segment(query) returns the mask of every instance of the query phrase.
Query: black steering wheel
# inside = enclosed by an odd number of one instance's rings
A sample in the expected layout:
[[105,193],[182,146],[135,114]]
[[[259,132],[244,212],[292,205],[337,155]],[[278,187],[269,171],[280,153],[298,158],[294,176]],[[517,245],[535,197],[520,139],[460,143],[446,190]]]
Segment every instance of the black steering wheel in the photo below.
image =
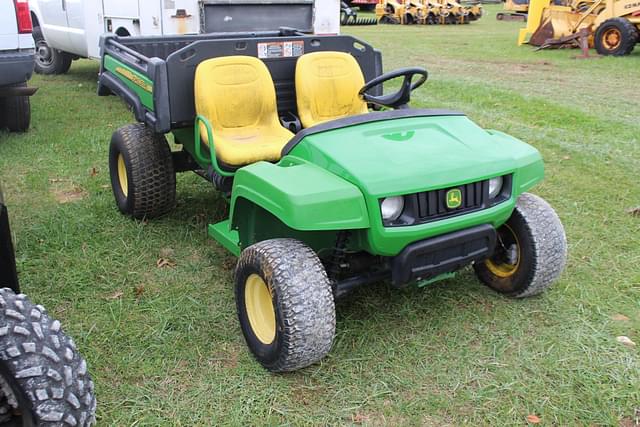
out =
[[[358,94],[364,101],[381,106],[397,109],[408,108],[411,92],[425,83],[428,77],[428,71],[421,67],[408,67],[395,70],[381,75],[367,82],[360,90]],[[401,87],[397,92],[386,95],[375,96],[367,93],[370,89],[383,83],[399,77],[403,77]],[[421,76],[418,80],[412,83],[413,75],[417,75]]]

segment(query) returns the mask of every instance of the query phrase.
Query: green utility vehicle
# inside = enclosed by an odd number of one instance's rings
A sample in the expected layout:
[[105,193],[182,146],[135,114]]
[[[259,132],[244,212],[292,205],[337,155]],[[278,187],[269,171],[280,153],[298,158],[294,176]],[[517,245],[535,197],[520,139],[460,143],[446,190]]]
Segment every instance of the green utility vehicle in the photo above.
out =
[[[239,258],[235,272],[235,293],[240,324],[250,350],[264,367],[272,371],[288,371],[305,367],[321,359],[330,350],[335,332],[335,299],[355,287],[386,280],[396,287],[433,281],[471,264],[480,280],[497,291],[516,298],[538,294],[557,279],[564,267],[567,249],[563,228],[555,212],[544,200],[526,192],[543,178],[543,162],[536,148],[498,131],[482,129],[460,112],[408,108],[411,92],[427,81],[427,71],[421,68],[406,68],[383,74],[381,52],[351,36],[317,36],[282,28],[277,31],[152,38],[106,36],[101,40],[102,60],[99,82],[99,95],[117,94],[131,106],[139,123],[121,127],[112,136],[109,159],[113,191],[120,212],[138,219],[166,215],[175,206],[175,172],[193,171],[210,181],[230,202],[229,218],[208,227],[208,234]],[[383,94],[381,83],[396,79],[401,83],[398,90]],[[164,134],[171,133],[180,150],[171,151]]]

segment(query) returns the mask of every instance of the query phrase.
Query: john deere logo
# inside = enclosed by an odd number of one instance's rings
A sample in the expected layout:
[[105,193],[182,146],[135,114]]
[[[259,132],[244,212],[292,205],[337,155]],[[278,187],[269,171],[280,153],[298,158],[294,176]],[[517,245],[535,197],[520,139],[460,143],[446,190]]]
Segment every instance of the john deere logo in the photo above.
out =
[[460,207],[462,203],[462,198],[461,191],[458,189],[450,189],[446,194],[446,205],[448,209],[454,209]]

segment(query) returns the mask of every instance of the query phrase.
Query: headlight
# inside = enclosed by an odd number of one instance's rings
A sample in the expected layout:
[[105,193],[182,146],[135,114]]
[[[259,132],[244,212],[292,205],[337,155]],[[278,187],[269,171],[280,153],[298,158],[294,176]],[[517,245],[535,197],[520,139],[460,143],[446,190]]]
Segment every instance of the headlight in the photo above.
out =
[[496,197],[501,191],[503,184],[503,179],[500,175],[500,177],[495,177],[490,179],[489,182],[489,198],[492,199]]
[[382,217],[384,221],[392,221],[397,219],[402,213],[404,206],[404,198],[401,196],[395,196],[383,199],[381,203],[381,211]]

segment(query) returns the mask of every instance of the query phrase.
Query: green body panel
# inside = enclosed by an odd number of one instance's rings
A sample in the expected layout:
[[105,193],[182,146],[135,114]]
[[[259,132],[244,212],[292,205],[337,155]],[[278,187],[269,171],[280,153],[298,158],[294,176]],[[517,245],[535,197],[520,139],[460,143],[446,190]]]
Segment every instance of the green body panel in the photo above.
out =
[[241,251],[240,249],[238,232],[235,230],[231,230],[229,226],[229,219],[215,224],[209,224],[208,229],[208,234],[236,256],[239,256]]
[[[230,220],[210,227],[210,234],[233,252],[261,240],[277,237],[293,237],[304,241],[317,251],[331,250],[339,230],[352,230],[348,249],[356,251],[364,250],[374,255],[395,256],[411,243],[482,224],[490,224],[497,228],[511,216],[518,196],[532,187],[544,177],[544,167],[540,154],[535,148],[504,133],[484,130],[463,115],[403,118],[359,124],[308,135],[276,164],[260,162],[241,168],[236,173],[232,192]],[[384,227],[379,206],[380,198],[447,188],[512,173],[512,193],[509,199],[494,206],[477,211],[416,225]],[[235,236],[231,230],[239,230]]]
[[[407,118],[362,124],[310,135],[298,144],[280,163],[308,161],[328,170],[359,188],[366,201],[371,226],[359,235],[358,244],[359,248],[375,255],[395,256],[410,243],[482,224],[490,224],[497,228],[507,220],[513,211],[517,197],[543,178],[544,168],[540,154],[535,148],[503,133],[486,131],[464,116],[439,116]],[[513,173],[512,197],[506,201],[487,209],[422,224],[408,226],[384,227],[379,207],[379,198],[451,187]]]
[[236,208],[239,199],[244,199],[253,203],[271,213],[287,226],[295,230],[308,231],[355,229],[369,227],[369,219],[363,196],[356,186],[327,171],[312,164],[305,163],[299,164],[281,163],[277,165],[266,162],[258,162],[237,170],[235,175],[232,195],[230,215],[233,227],[237,225],[240,215]]
[[105,55],[103,62],[104,68],[112,73],[121,80],[131,89],[137,94],[142,104],[151,111],[154,111],[153,90],[153,81],[146,76],[114,58],[109,55]]

